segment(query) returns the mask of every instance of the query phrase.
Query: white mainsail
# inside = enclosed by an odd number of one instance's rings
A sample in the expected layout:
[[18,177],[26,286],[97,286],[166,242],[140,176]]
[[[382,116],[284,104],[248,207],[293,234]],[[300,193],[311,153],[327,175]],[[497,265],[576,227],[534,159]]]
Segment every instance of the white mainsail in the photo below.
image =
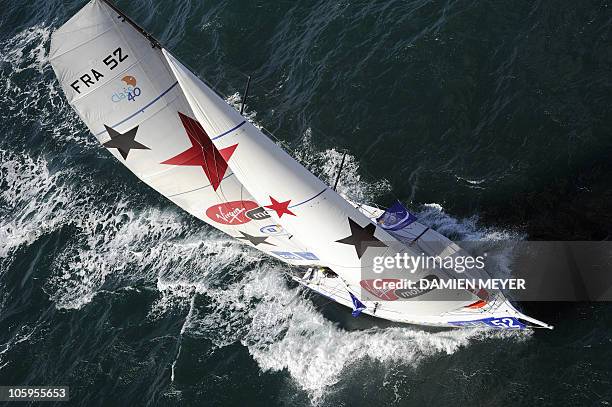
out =
[[[373,265],[361,260],[365,251],[370,251],[370,256],[393,256],[404,251],[416,256],[419,254],[379,226],[313,175],[220,98],[205,84],[167,51],[162,50],[195,115],[209,133],[222,135],[211,139],[218,149],[237,146],[227,163],[238,179],[259,204],[269,209],[280,224],[311,247],[326,266],[335,271],[342,278],[330,280],[325,290],[319,282],[313,285],[304,280],[300,283],[331,297],[348,307],[352,306],[353,292],[364,284],[362,272]],[[362,312],[396,321],[446,326],[480,324],[508,328],[525,327],[515,318],[521,318],[542,326],[547,325],[521,314],[498,292],[490,292],[486,306],[482,306],[477,295],[468,291],[446,290],[435,290],[422,293],[407,301],[366,302],[370,307]],[[431,229],[414,222],[409,229],[423,231],[415,237],[423,239],[415,247],[448,256],[457,255],[461,249],[455,244]],[[427,272],[443,280],[453,278],[441,270]],[[425,276],[421,269],[416,275],[418,279]]]
[[206,132],[199,123],[159,48],[129,24],[105,2],[96,0],[89,3],[67,22],[51,35],[50,62],[70,103],[94,135],[117,159],[142,180],[189,213],[234,237],[290,264],[320,264],[310,248],[288,233],[261,208],[228,168],[226,161],[233,153],[232,145],[218,150],[211,142],[209,137],[220,134]]

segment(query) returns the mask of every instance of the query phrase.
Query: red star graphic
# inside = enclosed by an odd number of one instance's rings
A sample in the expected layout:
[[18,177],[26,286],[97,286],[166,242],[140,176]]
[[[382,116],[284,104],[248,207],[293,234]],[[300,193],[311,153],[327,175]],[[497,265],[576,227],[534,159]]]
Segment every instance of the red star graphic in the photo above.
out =
[[214,145],[199,122],[179,112],[179,116],[188,136],[192,146],[183,152],[161,163],[162,164],[188,166],[201,166],[215,191],[217,190],[224,176],[228,166],[227,162],[234,152],[238,145],[237,144],[218,150]]
[[283,214],[287,214],[291,215],[296,216],[292,211],[288,209],[289,204],[290,200],[285,201],[283,202],[279,202],[272,197],[270,195],[271,205],[264,206],[266,207],[264,208],[269,208],[275,211],[276,211],[278,217],[281,218]]

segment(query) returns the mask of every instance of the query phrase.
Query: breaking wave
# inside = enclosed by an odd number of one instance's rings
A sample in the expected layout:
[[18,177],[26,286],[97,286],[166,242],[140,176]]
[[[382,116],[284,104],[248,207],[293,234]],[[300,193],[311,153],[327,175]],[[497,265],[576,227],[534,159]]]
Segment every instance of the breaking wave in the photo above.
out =
[[[268,264],[263,264],[246,272],[244,277],[225,287],[214,288],[206,284],[184,281],[157,285],[165,293],[164,304],[179,300],[183,307],[191,307],[181,334],[211,340],[218,348],[238,342],[245,346],[263,371],[287,372],[298,387],[306,391],[314,405],[324,401],[326,396],[342,379],[348,368],[359,361],[368,360],[385,364],[392,362],[410,367],[414,367],[431,356],[439,354],[451,354],[477,340],[488,338],[511,337],[524,340],[528,334],[515,332],[475,330],[455,330],[433,333],[414,327],[374,328],[356,331],[347,331],[324,317],[310,301],[294,289],[289,288],[281,273],[281,269]],[[191,300],[196,294],[201,294],[212,300],[212,305],[204,310],[195,309]]]
[[72,192],[72,188],[63,182],[69,171],[59,171],[52,173],[49,169],[46,161],[43,157],[34,158],[26,154],[19,154],[0,149],[0,199],[3,204],[0,210],[0,259],[7,258],[13,250],[21,246],[30,244],[44,234],[54,230],[63,225],[68,218],[71,211],[79,205],[79,198]]

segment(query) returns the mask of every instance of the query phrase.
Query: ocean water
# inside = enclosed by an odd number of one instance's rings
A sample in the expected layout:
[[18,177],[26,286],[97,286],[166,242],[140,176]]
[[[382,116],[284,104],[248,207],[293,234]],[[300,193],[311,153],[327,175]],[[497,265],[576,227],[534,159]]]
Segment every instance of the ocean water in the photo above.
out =
[[[67,104],[47,60],[50,33],[86,3],[80,0],[3,0],[0,11],[0,385],[70,385],[71,401],[57,405],[92,406],[358,406],[362,405],[423,406],[608,406],[612,401],[612,305],[603,303],[542,303],[521,305],[531,314],[554,325],[556,330],[512,333],[480,330],[435,330],[391,324],[365,317],[353,319],[346,310],[297,287],[283,275],[284,267],[193,219],[141,183],[101,148]],[[118,5],[236,104],[248,73],[253,76],[247,115],[292,148],[299,148],[298,158],[324,180],[331,181],[343,151],[349,152],[340,190],[356,200],[386,205],[396,197],[409,205],[424,222],[453,239],[501,239],[608,240],[612,230],[612,112],[612,5],[607,1],[262,1],[119,0]]]

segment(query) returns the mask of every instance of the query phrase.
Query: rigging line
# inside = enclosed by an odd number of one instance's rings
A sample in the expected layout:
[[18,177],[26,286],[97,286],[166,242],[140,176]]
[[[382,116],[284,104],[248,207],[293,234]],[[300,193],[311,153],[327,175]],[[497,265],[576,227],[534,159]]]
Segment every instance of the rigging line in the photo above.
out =
[[[189,190],[177,193],[171,195],[167,195],[167,198],[170,198],[182,195],[193,192],[210,187],[213,185],[209,183],[208,184],[201,187],[196,188]],[[232,173],[226,175],[222,180],[224,180],[234,175],[233,171]]]
[[251,76],[248,76],[248,77],[244,93],[242,99],[242,101],[240,111],[240,115],[243,115],[244,110],[248,96],[249,89],[251,80]]
[[427,226],[421,233],[410,242],[409,246],[413,246],[424,234],[430,230],[429,226],[428,228]]
[[[319,305],[318,306],[322,309],[333,303],[337,303],[337,301],[322,293],[317,291],[312,288],[308,286],[305,286],[309,289],[303,291],[305,295],[304,294],[304,298],[310,300],[309,296],[310,297],[312,293],[316,293],[325,298],[326,301]],[[304,287],[300,283],[300,288]],[[320,285],[318,284],[314,284],[314,283],[311,285]],[[317,306],[316,304],[314,305]]]
[[[324,139],[332,141],[332,144],[336,146],[340,146],[344,143],[336,137],[327,133],[319,128],[309,125],[309,129],[310,128],[312,132],[313,130],[322,135]],[[359,172],[367,176],[367,177],[375,180],[381,178],[376,176],[367,170],[367,168],[363,164],[365,163],[363,159],[359,157],[358,161],[359,165]],[[390,195],[395,199],[401,202],[401,199],[395,194],[392,189],[386,193]]]
[[135,22],[120,9],[112,2],[109,0],[101,0],[122,17],[123,21],[128,23],[141,34],[151,42],[153,48],[157,48],[161,49],[162,47],[158,40],[154,36],[148,32]]

